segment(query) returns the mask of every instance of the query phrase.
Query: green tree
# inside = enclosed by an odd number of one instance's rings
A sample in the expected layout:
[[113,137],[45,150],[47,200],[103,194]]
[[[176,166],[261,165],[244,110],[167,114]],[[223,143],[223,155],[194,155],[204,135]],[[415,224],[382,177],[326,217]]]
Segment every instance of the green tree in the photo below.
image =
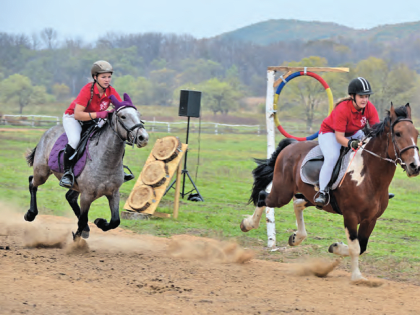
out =
[[150,79],[152,83],[152,101],[157,104],[164,106],[168,106],[172,104],[172,100],[173,92],[175,88],[176,84],[175,79],[176,75],[176,71],[171,69],[164,68],[164,69],[157,70],[151,71],[150,75]]
[[196,60],[192,59],[186,59],[181,61],[179,71],[183,71],[177,75],[176,79],[178,85],[183,85],[188,82],[190,83],[197,84],[212,78],[221,78],[223,75],[223,68],[220,64],[216,62],[211,60],[199,59]]
[[3,102],[14,103],[19,106],[19,113],[22,114],[23,108],[29,105],[35,104],[39,104],[43,103],[48,99],[48,95],[44,86],[33,86],[29,78],[19,74],[14,74],[0,83],[0,92],[1,90],[0,98]]
[[69,97],[70,95],[70,90],[68,86],[64,84],[61,84],[55,83],[52,88],[53,94],[56,98],[58,100],[63,100]]
[[152,96],[153,90],[152,83],[147,79],[143,77],[138,77],[137,79],[130,75],[126,75],[121,77],[117,77],[114,81],[114,87],[120,94],[127,93],[135,104],[144,105],[150,105],[152,100]]
[[[282,108],[291,110],[295,112],[298,111],[299,115],[303,115],[305,118],[306,124],[308,131],[311,131],[314,120],[318,110],[322,109],[327,112],[328,105],[328,101],[325,90],[321,84],[312,78],[306,77],[301,78],[290,81],[289,82],[284,94],[282,92],[281,99],[283,101],[278,104],[284,104],[280,109]],[[304,58],[298,62],[291,62],[286,65],[290,67],[323,67],[327,66],[327,59],[316,56],[310,56],[312,57]],[[293,108],[296,104],[299,108]],[[325,118],[326,113],[322,114]]]
[[371,97],[371,100],[377,109],[380,117],[383,118],[386,110],[389,109],[391,101],[397,100],[399,95],[401,96],[413,89],[417,81],[417,74],[413,71],[409,69],[406,65],[400,64],[393,65],[392,67],[383,60],[375,57],[371,57],[367,59],[359,62],[356,67],[356,74],[365,78],[370,82],[374,93]]
[[229,111],[232,111],[237,109],[239,105],[240,92],[234,89],[228,82],[224,82],[220,81],[216,78],[213,78],[199,85],[198,87],[203,93],[203,105],[212,111],[215,115],[219,112],[223,114],[227,115]]

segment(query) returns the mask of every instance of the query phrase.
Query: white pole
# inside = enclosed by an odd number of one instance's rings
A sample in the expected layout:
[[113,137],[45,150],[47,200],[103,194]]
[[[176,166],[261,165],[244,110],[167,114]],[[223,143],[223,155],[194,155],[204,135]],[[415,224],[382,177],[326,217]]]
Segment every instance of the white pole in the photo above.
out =
[[[267,72],[267,83],[266,106],[266,114],[267,136],[267,157],[270,158],[272,154],[275,150],[275,127],[273,115],[274,89],[273,85],[275,81],[275,71],[269,70]],[[267,247],[271,248],[276,246],[276,236],[275,223],[274,208],[266,207],[267,236]],[[266,190],[269,193],[271,190],[272,184],[270,184]]]

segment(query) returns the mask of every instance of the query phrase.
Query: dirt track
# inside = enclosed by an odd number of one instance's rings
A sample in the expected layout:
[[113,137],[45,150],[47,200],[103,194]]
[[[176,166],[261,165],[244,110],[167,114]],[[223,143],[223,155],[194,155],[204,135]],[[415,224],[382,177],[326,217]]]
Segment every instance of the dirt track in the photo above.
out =
[[[420,287],[388,281],[375,280],[359,285],[350,284],[350,273],[334,270],[323,279],[310,274],[312,270],[320,270],[320,264],[314,262],[303,265],[278,263],[253,259],[251,253],[234,245],[185,235],[167,239],[135,234],[121,229],[104,233],[93,226],[87,245],[76,247],[70,238],[70,231],[76,227],[76,220],[51,216],[40,216],[32,223],[24,222],[21,214],[6,214],[2,211],[0,221],[0,246],[10,246],[10,250],[0,249],[0,314],[22,313],[35,314],[277,314],[281,313],[302,314],[420,314],[420,307],[417,301]],[[325,263],[322,268],[329,267]]]

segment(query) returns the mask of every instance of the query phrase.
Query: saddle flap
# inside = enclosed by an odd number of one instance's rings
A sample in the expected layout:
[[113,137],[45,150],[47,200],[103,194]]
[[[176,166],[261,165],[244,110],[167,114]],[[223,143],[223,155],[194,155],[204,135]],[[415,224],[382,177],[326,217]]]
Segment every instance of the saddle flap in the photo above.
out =
[[[308,152],[303,161],[300,172],[301,177],[302,181],[308,184],[313,185],[317,185],[319,182],[319,174],[322,166],[324,162],[324,157],[320,148],[319,145],[313,148]],[[348,155],[349,149],[342,147],[340,152],[340,156],[334,168],[331,179],[328,185],[331,189],[336,189],[339,181],[344,174],[345,168],[348,164],[348,159],[344,161]]]
[[311,181],[314,185],[319,183],[319,176],[320,170],[324,162],[324,158],[322,155],[321,157],[314,159],[308,161],[302,168],[302,173],[305,177],[307,180]]

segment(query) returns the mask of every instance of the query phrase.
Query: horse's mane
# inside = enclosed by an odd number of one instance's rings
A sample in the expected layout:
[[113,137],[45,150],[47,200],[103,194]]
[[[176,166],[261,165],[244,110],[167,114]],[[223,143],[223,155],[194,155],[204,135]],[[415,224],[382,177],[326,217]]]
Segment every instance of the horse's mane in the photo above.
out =
[[[366,125],[364,131],[366,135],[369,135],[369,137],[377,137],[383,134],[386,126],[391,122],[390,112],[391,111],[387,110],[387,114],[385,118],[380,122],[374,125],[370,128]],[[408,116],[408,114],[406,106],[401,106],[395,109],[395,113],[397,117],[397,121],[401,119],[409,117]]]

